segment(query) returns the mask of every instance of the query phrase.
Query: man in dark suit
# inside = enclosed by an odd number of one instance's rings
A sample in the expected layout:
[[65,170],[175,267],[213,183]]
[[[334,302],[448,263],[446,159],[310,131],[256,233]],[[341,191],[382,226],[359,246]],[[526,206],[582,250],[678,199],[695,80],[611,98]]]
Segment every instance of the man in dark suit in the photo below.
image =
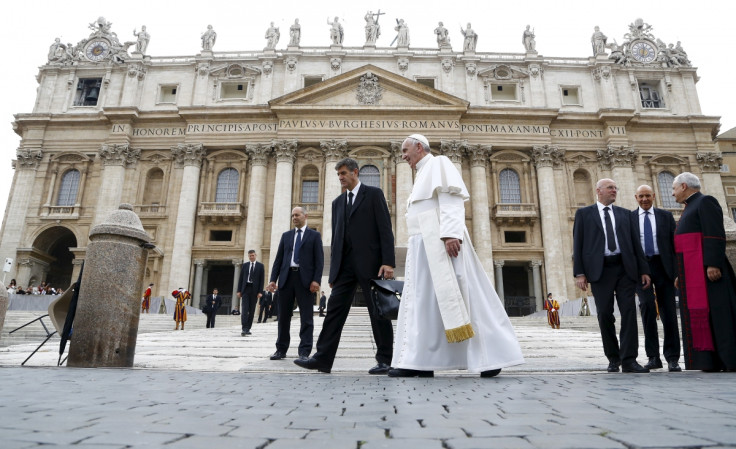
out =
[[[617,195],[616,182],[610,179],[601,179],[596,183],[597,203],[577,210],[575,217],[573,233],[574,247],[574,273],[577,287],[585,292],[589,281],[596,304],[598,320],[605,354],[609,361],[608,372],[618,372],[620,366],[624,372],[645,373],[650,371],[637,363],[638,347],[638,333],[636,321],[635,295],[636,285],[640,280],[645,290],[650,286],[649,268],[638,240],[639,233],[630,211],[613,205]],[[614,323],[614,293],[621,316],[620,349]]]
[[290,342],[290,323],[293,313],[293,306],[295,299],[300,313],[300,342],[298,352],[299,360],[307,361],[313,346],[313,294],[319,290],[324,263],[322,241],[320,233],[306,226],[307,215],[301,207],[294,207],[291,215],[294,228],[282,234],[271,272],[270,282],[267,289],[273,293],[278,279],[279,298],[278,335],[276,343],[276,352],[270,356],[271,361],[285,358]]
[[217,312],[221,305],[222,301],[217,288],[214,288],[212,294],[207,296],[205,303],[205,312],[207,316],[206,328],[215,328],[215,319]]
[[265,289],[262,293],[262,296],[259,301],[259,310],[258,319],[257,323],[266,322],[270,315],[269,311],[272,304],[273,294],[269,291]]
[[326,304],[327,300],[323,290],[321,294],[319,301],[319,309],[318,307],[320,317],[324,317],[325,316],[324,312],[326,308]]
[[332,202],[332,239],[329,281],[332,291],[327,306],[327,313],[317,344],[317,352],[308,361],[294,360],[296,364],[302,367],[330,373],[339,344],[341,333],[348,315],[357,287],[361,286],[370,317],[372,330],[377,348],[376,359],[378,364],[369,370],[369,374],[388,374],[393,352],[393,330],[391,321],[378,318],[370,296],[369,279],[378,277],[393,278],[395,262],[394,241],[390,215],[383,192],[377,188],[361,184],[358,177],[358,164],[354,159],[344,158],[336,164],[337,175],[345,191]]
[[241,314],[241,325],[242,327],[241,336],[250,335],[256,306],[258,300],[262,295],[264,284],[264,267],[262,263],[256,261],[256,252],[252,249],[248,251],[249,262],[245,263],[241,266],[241,270],[237,293],[237,297],[242,299]]
[[637,189],[635,197],[640,207],[632,211],[632,218],[638,226],[639,234],[639,242],[649,266],[651,278],[654,288],[644,289],[638,284],[637,289],[645,338],[645,348],[648,360],[644,368],[655,369],[664,367],[659,355],[659,342],[657,320],[657,305],[664,332],[664,344],[663,351],[670,372],[679,372],[680,344],[676,310],[674,281],[676,277],[675,269],[674,237],[676,226],[672,213],[662,209],[652,207],[655,197],[653,189],[647,185],[642,185]]

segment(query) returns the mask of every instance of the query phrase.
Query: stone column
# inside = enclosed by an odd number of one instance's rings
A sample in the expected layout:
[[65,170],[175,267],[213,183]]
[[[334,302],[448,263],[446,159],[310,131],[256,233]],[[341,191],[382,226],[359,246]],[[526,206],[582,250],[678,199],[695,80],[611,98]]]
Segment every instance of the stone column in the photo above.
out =
[[[15,173],[12,188],[12,193],[9,197],[5,215],[5,221],[0,240],[0,262],[4,262],[6,258],[12,258],[14,262],[8,275],[8,279],[17,278],[18,267],[17,252],[25,227],[25,220],[30,199],[34,191],[33,185],[37,170],[44,156],[40,149],[31,150],[18,148],[16,158],[12,163]],[[19,284],[26,287],[26,284]]]
[[462,177],[462,157],[468,145],[467,140],[441,140],[440,149],[440,153],[450,159],[458,170]]
[[178,202],[178,206],[171,259],[171,265],[168,292],[180,287],[189,288],[191,261],[191,250],[193,242],[195,222],[196,218],[199,180],[202,161],[206,154],[205,147],[201,144],[179,144],[171,149],[176,168],[183,168],[181,187]]
[[231,313],[233,309],[234,310],[239,309],[239,300],[237,297],[237,290],[240,276],[241,272],[241,266],[244,260],[237,259],[233,259],[232,263],[234,266],[234,274],[232,291],[231,308]]
[[79,300],[74,323],[74,334],[69,351],[68,367],[133,367],[140,311],[140,296],[142,289],[148,250],[142,247],[151,240],[143,229],[140,219],[134,214],[132,205],[121,204],[119,209],[110,214],[101,224],[91,229],[86,255],[86,262],[80,288]]
[[243,259],[247,259],[247,252],[252,249],[259,253],[263,245],[263,238],[265,222],[266,185],[267,165],[268,156],[271,152],[271,144],[254,144],[246,146],[246,151],[251,162],[251,167],[249,191],[247,215],[245,245]]
[[125,171],[126,167],[135,165],[140,157],[140,150],[131,148],[126,142],[122,144],[103,144],[99,150],[98,154],[103,163],[104,167],[101,176],[100,186],[97,195],[97,203],[95,211],[95,219],[94,223],[98,224],[108,216],[122,200],[122,194],[125,181]]
[[395,243],[396,247],[407,247],[408,243],[408,229],[406,219],[408,200],[413,187],[412,170],[408,163],[401,158],[401,149],[402,141],[391,141],[391,147],[396,167],[396,203],[395,210],[396,230]]
[[347,156],[348,148],[348,144],[346,140],[340,140],[332,139],[320,141],[320,145],[325,157],[324,180],[323,209],[322,240],[325,247],[331,246],[332,228],[332,202],[337,196],[341,194],[341,187],[333,165]]
[[625,145],[608,145],[606,149],[597,150],[597,157],[602,169],[610,169],[612,172],[612,176],[618,187],[618,193],[615,205],[628,209],[635,209],[638,205],[634,197],[637,186],[633,169],[633,165],[638,156],[638,151],[632,147]]
[[292,205],[293,166],[295,159],[297,148],[297,140],[280,140],[272,143],[276,160],[277,160],[271,228],[270,251],[268,267],[270,268],[272,264],[276,254],[282,233],[286,231],[290,228],[290,221]]
[[502,303],[504,303],[505,299],[503,281],[503,274],[502,269],[504,265],[505,260],[494,260],[495,272],[496,290],[499,297]]
[[704,194],[711,195],[717,199],[723,210],[724,217],[731,218],[730,212],[728,208],[720,173],[720,169],[722,164],[722,155],[718,152],[697,152],[696,157],[702,173],[702,182],[701,188]]
[[532,273],[536,307],[536,311],[543,310],[543,303],[544,295],[541,284],[541,279],[540,268],[542,264],[542,260],[533,260],[529,262],[532,269]]
[[199,299],[201,294],[203,273],[203,269],[205,264],[205,260],[201,259],[194,260],[195,268],[195,278],[193,292],[192,290],[191,305],[192,307],[199,308]]
[[491,145],[476,144],[468,146],[468,152],[471,164],[471,187],[472,227],[473,243],[485,270],[492,283],[494,279],[491,232],[487,181],[486,164],[492,149]]
[[562,244],[560,237],[562,230],[559,220],[557,196],[557,189],[554,178],[553,167],[559,166],[564,163],[564,151],[553,145],[533,146],[532,157],[536,166],[542,233],[544,252],[544,263],[546,268],[547,286],[549,291],[561,292],[557,295],[567,296],[565,277],[565,264],[570,263],[564,259]]

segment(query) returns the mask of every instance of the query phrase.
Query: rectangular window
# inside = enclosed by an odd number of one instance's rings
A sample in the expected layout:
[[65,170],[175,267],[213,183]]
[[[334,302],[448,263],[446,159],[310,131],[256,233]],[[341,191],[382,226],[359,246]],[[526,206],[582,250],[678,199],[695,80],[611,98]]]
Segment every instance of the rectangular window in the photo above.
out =
[[725,191],[727,196],[736,196],[736,186],[725,186]]
[[491,97],[493,101],[517,101],[517,86],[514,84],[492,84],[491,89]]
[[504,238],[506,243],[526,243],[526,231],[504,231]]
[[84,79],[80,78],[78,82],[73,105],[76,106],[95,106],[97,105],[101,89],[102,78],[86,78]]
[[420,84],[431,88],[435,88],[435,79],[433,78],[416,78],[416,82]]
[[240,82],[232,83],[221,83],[221,92],[220,99],[246,99],[248,92],[248,84],[244,82]]
[[304,79],[304,88],[306,88],[319,83],[323,81],[323,77],[321,76],[305,76]]
[[579,87],[573,87],[561,86],[562,100],[562,105],[581,105],[579,93]]
[[732,217],[735,222],[736,220],[736,208],[731,208]]
[[233,230],[210,230],[210,236],[209,240],[215,242],[228,242],[232,241],[232,236]]
[[177,94],[178,86],[174,85],[169,85],[167,86],[161,86],[160,88],[159,103],[176,103],[176,98]]
[[664,102],[661,96],[660,81],[653,81],[639,80],[639,91],[642,107],[646,109],[659,108],[664,108]]
[[728,164],[726,164],[722,163],[721,165],[720,172],[725,173],[730,173],[730,168]]
[[302,197],[301,201],[304,203],[318,203],[318,181],[314,180],[303,180],[302,183]]

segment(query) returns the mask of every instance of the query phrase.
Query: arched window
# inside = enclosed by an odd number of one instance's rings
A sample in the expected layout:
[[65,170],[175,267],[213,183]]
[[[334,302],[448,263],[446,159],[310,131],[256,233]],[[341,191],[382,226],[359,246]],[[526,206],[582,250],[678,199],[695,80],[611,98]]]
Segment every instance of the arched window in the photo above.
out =
[[80,177],[80,171],[73,169],[64,173],[60,184],[59,193],[57,200],[57,206],[74,206],[76,203]]
[[677,209],[681,207],[676,201],[672,195],[672,187],[674,180],[674,174],[664,171],[659,173],[657,177],[659,194],[662,206],[666,209]]
[[579,169],[573,173],[574,187],[574,192],[575,196],[574,201],[577,206],[584,206],[593,203],[593,191],[591,186],[590,177],[587,171]]
[[360,169],[359,174],[359,178],[360,182],[369,186],[380,188],[380,171],[376,166],[372,165],[365,165]]
[[159,168],[153,168],[147,174],[143,198],[143,205],[150,205],[161,204],[164,175],[163,171]]
[[518,175],[513,169],[505,169],[500,172],[499,178],[501,197],[499,202],[509,204],[516,204],[521,203],[520,180]]
[[238,201],[239,174],[237,170],[233,168],[226,168],[219,173],[217,180],[217,185],[216,189],[215,202],[220,203],[234,203]]
[[319,203],[319,171],[315,165],[307,165],[302,169],[301,176],[301,203]]

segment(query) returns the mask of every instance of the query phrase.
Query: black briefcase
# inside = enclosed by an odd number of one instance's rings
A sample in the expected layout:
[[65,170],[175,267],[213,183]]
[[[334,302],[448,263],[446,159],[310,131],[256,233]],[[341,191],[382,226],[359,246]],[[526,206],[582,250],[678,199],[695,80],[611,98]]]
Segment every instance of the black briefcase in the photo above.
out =
[[377,279],[371,279],[370,282],[371,297],[378,316],[381,318],[391,320],[397,319],[398,315],[400,301],[404,285],[404,281]]

